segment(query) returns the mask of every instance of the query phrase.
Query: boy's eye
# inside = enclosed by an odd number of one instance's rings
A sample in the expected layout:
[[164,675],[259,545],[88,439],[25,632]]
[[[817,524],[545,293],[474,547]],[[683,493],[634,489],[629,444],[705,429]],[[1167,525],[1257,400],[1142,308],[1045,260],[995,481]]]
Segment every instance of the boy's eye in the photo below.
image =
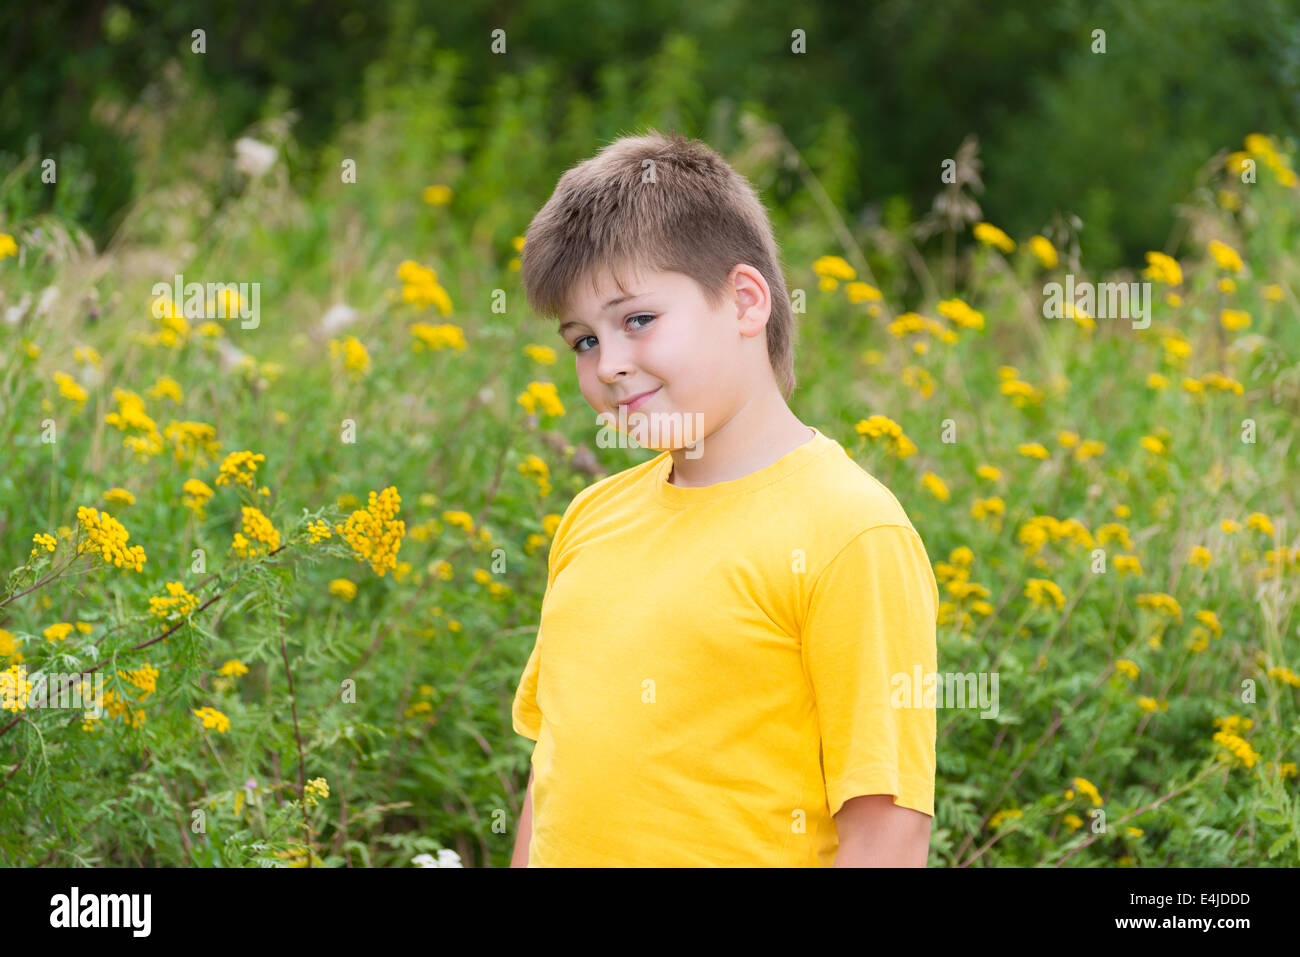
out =
[[[582,336],[576,339],[571,349],[574,352],[580,354],[588,350],[579,348],[580,344],[586,339],[594,339],[594,336]],[[652,321],[655,317],[651,314],[635,314],[628,317],[624,323],[643,318]],[[644,325],[640,325],[635,328],[644,328]]]

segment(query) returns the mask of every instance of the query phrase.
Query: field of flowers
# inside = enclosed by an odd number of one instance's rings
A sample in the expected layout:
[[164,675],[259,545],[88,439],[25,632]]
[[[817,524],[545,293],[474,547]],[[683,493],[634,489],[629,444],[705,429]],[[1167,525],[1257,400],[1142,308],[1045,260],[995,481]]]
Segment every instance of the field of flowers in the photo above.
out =
[[[107,117],[138,143],[144,192],[103,249],[55,214],[0,221],[0,418],[6,461],[0,476],[0,668],[0,864],[133,866],[504,866],[509,860],[532,745],[510,729],[510,703],[534,636],[550,538],[570,497],[597,478],[646,459],[648,451],[604,448],[552,327],[528,315],[518,277],[521,235],[559,171],[531,168],[507,135],[469,150],[435,108],[413,113],[382,102],[333,149],[331,174],[308,188],[291,182],[284,159],[295,149],[285,127],[270,120],[241,143],[175,152],[186,110],[155,105]],[[929,547],[941,590],[940,671],[998,674],[998,714],[941,709],[932,866],[1294,865],[1300,855],[1296,496],[1300,406],[1300,193],[1285,145],[1258,133],[1211,158],[1169,244],[1120,277],[1089,277],[1071,219],[1015,239],[977,218],[940,217],[949,252],[927,260],[896,224],[855,233],[824,203],[776,224],[800,325],[793,411],[837,440],[898,496]],[[1045,318],[1045,285],[1065,278],[1151,282],[1149,326],[1068,302],[1062,318]],[[104,713],[49,706],[102,682]],[[758,182],[781,151],[752,148],[744,171]],[[746,147],[785,141],[754,121]],[[36,159],[4,181],[40,175]]]

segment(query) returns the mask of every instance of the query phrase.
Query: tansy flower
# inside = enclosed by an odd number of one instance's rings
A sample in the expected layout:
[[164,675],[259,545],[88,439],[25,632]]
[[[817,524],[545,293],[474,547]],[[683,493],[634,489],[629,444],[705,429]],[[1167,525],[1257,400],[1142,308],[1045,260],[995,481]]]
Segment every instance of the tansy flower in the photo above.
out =
[[856,279],[856,271],[841,256],[827,255],[818,258],[813,264],[814,272],[820,277],[819,288],[825,291],[835,290],[839,281],[848,281]]
[[218,672],[220,675],[228,677],[237,677],[248,673],[248,668],[239,659],[232,659],[226,661],[221,667]]
[[927,471],[922,475],[922,483],[928,491],[941,501],[947,501],[951,496],[945,484],[938,476],[931,472]]
[[1297,675],[1288,668],[1281,666],[1276,666],[1268,669],[1267,673],[1267,677],[1272,678],[1277,678],[1285,683],[1293,686],[1300,687],[1300,676]]
[[989,223],[981,222],[974,226],[973,233],[976,239],[985,245],[995,246],[1003,252],[1008,254],[1014,250],[1016,245],[1005,232]]
[[1218,619],[1216,613],[1211,610],[1202,609],[1195,612],[1194,616],[1196,620],[1207,626],[1217,638],[1222,635],[1222,629]]
[[861,420],[854,427],[859,434],[873,440],[883,440],[889,453],[903,459],[917,452],[916,446],[902,431],[901,426],[884,415],[873,415],[867,419]]
[[518,466],[518,471],[525,476],[535,479],[539,487],[539,491],[542,496],[548,495],[552,489],[549,480],[549,469],[545,461],[535,454],[530,453],[525,457],[525,461]]
[[1196,565],[1204,569],[1208,567],[1211,561],[1211,553],[1209,549],[1200,545],[1195,545],[1190,551],[1188,559],[1189,563]]
[[1098,440],[1088,439],[1081,442],[1075,452],[1075,458],[1079,461],[1085,461],[1101,454],[1106,450],[1106,444]]
[[1162,455],[1167,451],[1163,442],[1157,437],[1147,435],[1141,437],[1139,441],[1142,448],[1155,455]]
[[194,714],[201,719],[204,728],[213,728],[219,733],[227,733],[230,727],[230,721],[227,716],[213,708],[205,706],[205,707],[192,710]]
[[308,530],[310,541],[313,544],[331,537],[330,527],[328,523],[321,520],[314,520],[308,524]]
[[1220,313],[1220,322],[1224,329],[1231,331],[1237,331],[1248,328],[1251,324],[1251,317],[1246,311],[1235,309],[1223,309]]
[[121,488],[116,487],[106,491],[102,497],[110,504],[128,506],[135,504],[135,498],[131,492]]
[[1241,528],[1240,524],[1233,520],[1229,519],[1226,519],[1221,522],[1221,528],[1224,533],[1229,535],[1237,533]]
[[35,683],[27,679],[27,669],[20,664],[15,663],[3,672],[0,672],[0,707],[15,714],[19,711],[26,710],[29,698]]
[[48,552],[52,552],[56,550],[57,542],[53,536],[43,533],[38,533],[33,536],[34,547],[31,552],[31,557],[34,558],[38,554],[39,549],[43,548]]
[[352,581],[342,578],[332,580],[329,584],[329,589],[330,593],[343,599],[349,601],[353,600],[357,592],[357,587]]
[[523,351],[527,357],[541,364],[553,364],[556,360],[556,353],[554,349],[548,346],[534,344],[530,344],[525,346]]
[[1177,260],[1163,253],[1155,251],[1149,251],[1145,254],[1148,265],[1142,274],[1145,278],[1171,286],[1179,286],[1182,281],[1182,275],[1181,268]]
[[1049,451],[1040,443],[1023,443],[1017,446],[1017,452],[1023,456],[1041,459],[1047,459],[1050,455]]
[[178,382],[167,375],[160,375],[153,386],[146,393],[152,397],[160,399],[167,398],[178,404],[182,401],[182,391]]
[[1229,294],[1235,292],[1236,288],[1235,281],[1225,276],[1218,281],[1218,287],[1222,293]]
[[1001,473],[999,469],[988,464],[984,464],[977,467],[976,472],[977,476],[986,480],[995,482],[1001,479]]
[[558,417],[564,415],[564,408],[557,395],[556,386],[552,383],[545,383],[533,381],[529,384],[526,390],[517,397],[517,401],[526,411],[530,415],[536,414],[539,404],[545,416]]
[[145,551],[139,546],[127,546],[130,534],[122,524],[105,512],[101,513],[96,508],[78,507],[77,517],[85,537],[77,546],[78,554],[89,551],[98,553],[105,562],[125,570],[130,569],[140,572],[146,559]]
[[442,184],[437,184],[426,187],[422,192],[422,199],[427,203],[431,205],[446,205],[451,201],[452,193],[452,188]]
[[1030,578],[1027,582],[1024,594],[1036,606],[1046,606],[1053,602],[1058,610],[1062,608],[1065,602],[1065,597],[1058,586],[1050,580]]
[[341,354],[343,358],[343,366],[353,379],[358,379],[370,370],[371,362],[368,352],[363,344],[353,336],[349,335],[341,340],[329,340],[329,346],[331,358],[336,358]]
[[1168,710],[1168,702],[1163,702],[1148,696],[1138,696],[1137,703],[1142,710],[1149,713],[1159,710]]
[[1238,253],[1231,247],[1217,240],[1211,240],[1208,246],[1208,250],[1220,268],[1234,272],[1239,272],[1245,267]]
[[215,492],[201,480],[191,478],[185,482],[182,488],[184,505],[192,509],[199,517],[203,517],[203,507]]
[[235,535],[232,544],[232,549],[238,557],[252,558],[278,550],[280,546],[280,537],[268,517],[255,507],[246,506],[241,508],[242,516],[242,532]]
[[995,830],[999,827],[1004,820],[1017,819],[1023,815],[1021,809],[1005,809],[997,812],[993,815],[989,822],[989,828]]
[[14,239],[10,234],[4,233],[0,233],[0,259],[18,255],[18,247]]
[[230,453],[220,465],[215,484],[220,485],[235,483],[253,487],[254,479],[259,463],[265,462],[265,455],[245,450]]
[[54,380],[58,384],[60,395],[78,403],[84,403],[88,398],[88,393],[76,381],[66,374],[57,370],[53,375]]
[[151,614],[164,620],[185,618],[195,610],[199,603],[199,598],[188,592],[182,582],[170,582],[166,584],[167,595],[151,597],[149,601]]
[[1280,284],[1269,284],[1262,287],[1260,291],[1263,299],[1267,301],[1280,301],[1283,297],[1283,290]]
[[1128,659],[1120,659],[1115,662],[1116,670],[1124,674],[1131,680],[1136,679],[1140,670],[1136,663]]
[[855,304],[863,302],[879,302],[882,298],[881,291],[865,282],[856,281],[847,283],[845,291],[850,302]]
[[1035,235],[1029,240],[1028,244],[1031,251],[1038,259],[1043,267],[1047,269],[1053,269],[1058,263],[1058,254],[1049,240],[1041,235]]
[[991,515],[1005,515],[1005,503],[1001,497],[991,497],[986,499],[976,499],[971,508],[971,516],[978,520],[982,520]]
[[1114,560],[1114,564],[1117,571],[1121,573],[1130,573],[1141,576],[1142,572],[1140,561],[1137,556],[1131,555],[1119,555]]
[[[418,353],[425,350],[436,351],[449,347],[461,351],[468,349],[462,328],[453,324],[433,324],[418,322],[411,325],[409,330],[413,337],[412,350]],[[546,347],[531,347],[539,349]]]
[[1254,512],[1249,515],[1246,523],[1248,528],[1270,536],[1274,535],[1274,530],[1270,520],[1264,513]]
[[[1076,777],[1071,780],[1075,789],[1090,799],[1095,806],[1101,806],[1102,800],[1096,787],[1086,779],[1080,777]],[[1066,795],[1067,799],[1073,798],[1073,791],[1067,790]]]
[[937,311],[955,324],[964,328],[979,329],[984,328],[984,317],[982,313],[973,309],[962,300],[957,298],[940,301],[937,306]]
[[47,640],[54,642],[64,640],[74,629],[74,624],[64,622],[52,625],[44,629],[43,633]]
[[1139,607],[1150,609],[1175,620],[1181,622],[1182,614],[1180,605],[1172,596],[1165,593],[1146,593],[1137,596],[1137,603]]
[[1083,825],[1083,821],[1079,816],[1071,812],[1066,814],[1062,819],[1070,831],[1076,830]]
[[395,487],[389,486],[379,493],[370,490],[368,506],[353,512],[343,525],[336,528],[350,545],[357,560],[370,563],[375,573],[381,577],[396,565],[396,556],[405,533],[405,522],[397,518],[401,499]]

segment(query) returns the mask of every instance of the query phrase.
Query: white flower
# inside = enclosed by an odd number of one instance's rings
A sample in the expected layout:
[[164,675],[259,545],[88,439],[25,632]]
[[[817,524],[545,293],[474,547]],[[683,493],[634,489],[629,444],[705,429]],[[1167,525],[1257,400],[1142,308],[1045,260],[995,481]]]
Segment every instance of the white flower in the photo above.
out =
[[259,177],[268,171],[277,158],[278,152],[275,147],[248,137],[242,137],[235,142],[236,157],[235,164],[236,169],[254,178]]
[[418,855],[412,859],[412,863],[424,867],[462,867],[459,856],[455,851],[448,849],[440,849],[436,860],[431,854],[425,853]]
[[359,318],[359,314],[356,310],[345,304],[339,303],[334,305],[326,312],[321,321],[321,328],[325,335],[332,336],[348,326]]

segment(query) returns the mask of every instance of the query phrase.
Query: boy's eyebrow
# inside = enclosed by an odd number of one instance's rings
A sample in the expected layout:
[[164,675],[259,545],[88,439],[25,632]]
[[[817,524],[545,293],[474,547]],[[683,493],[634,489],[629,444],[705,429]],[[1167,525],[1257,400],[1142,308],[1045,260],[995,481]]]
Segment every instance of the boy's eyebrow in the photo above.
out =
[[[601,308],[602,312],[628,300],[634,299],[647,294],[646,292],[636,292],[614,298],[606,302]],[[559,325],[559,333],[563,334],[565,330],[571,326],[584,324],[577,320],[570,320]]]

